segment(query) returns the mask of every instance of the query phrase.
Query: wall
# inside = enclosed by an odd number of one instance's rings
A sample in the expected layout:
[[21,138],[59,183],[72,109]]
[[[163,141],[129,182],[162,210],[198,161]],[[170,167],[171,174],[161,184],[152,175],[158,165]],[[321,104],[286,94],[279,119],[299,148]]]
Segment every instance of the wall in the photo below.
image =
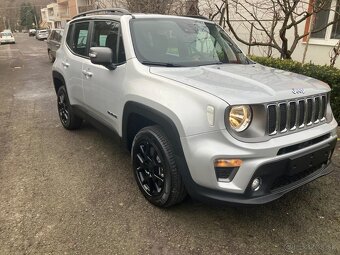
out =
[[[311,40],[307,53],[305,63],[311,62],[316,64],[325,65],[329,65],[330,59],[329,54],[330,52],[337,42],[337,40],[333,40],[332,42],[323,42],[319,40],[316,43],[316,40]],[[231,22],[239,37],[246,41],[249,41],[250,33],[250,25],[248,22],[244,22],[240,21],[240,16],[236,14],[235,9],[230,9],[230,13],[232,22]],[[220,5],[221,1],[200,0],[199,3],[200,13],[205,16],[210,17],[208,16],[216,12],[215,4]],[[301,40],[293,53],[292,58],[297,61],[302,61],[304,49],[306,44]],[[261,56],[266,56],[268,52],[268,47],[256,46],[251,47],[250,54]],[[254,30],[254,39],[258,41],[263,41],[264,38],[268,38],[262,33]],[[298,25],[298,30],[301,35],[304,33],[306,22],[304,21]],[[239,42],[235,40],[242,50],[247,54],[248,52],[248,46]],[[292,42],[294,37],[292,28],[287,35],[289,42]],[[272,57],[278,57],[280,56],[278,51],[272,48]],[[280,27],[280,23],[275,31],[276,37],[278,42],[280,42],[278,34],[278,28]],[[243,13],[241,14],[249,20],[252,19],[249,14]],[[233,37],[226,24],[225,23],[226,30],[232,38]],[[300,8],[308,9],[308,5],[304,3],[303,7],[301,4]],[[335,63],[336,67],[340,68],[340,60]],[[262,18],[265,20],[270,16],[264,14]],[[216,17],[214,21],[218,23],[220,17]],[[263,22],[269,26],[270,22]]]

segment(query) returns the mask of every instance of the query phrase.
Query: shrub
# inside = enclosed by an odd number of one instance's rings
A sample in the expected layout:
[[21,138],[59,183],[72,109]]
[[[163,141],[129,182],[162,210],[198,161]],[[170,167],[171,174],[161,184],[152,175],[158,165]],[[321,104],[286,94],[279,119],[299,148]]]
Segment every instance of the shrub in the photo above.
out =
[[271,67],[289,71],[296,73],[305,75],[322,81],[328,84],[332,88],[331,95],[331,104],[334,116],[338,123],[340,124],[340,70],[334,67],[317,65],[309,63],[304,65],[299,62],[290,60],[283,60],[275,58],[262,57],[254,56],[250,56],[251,59],[260,64]]

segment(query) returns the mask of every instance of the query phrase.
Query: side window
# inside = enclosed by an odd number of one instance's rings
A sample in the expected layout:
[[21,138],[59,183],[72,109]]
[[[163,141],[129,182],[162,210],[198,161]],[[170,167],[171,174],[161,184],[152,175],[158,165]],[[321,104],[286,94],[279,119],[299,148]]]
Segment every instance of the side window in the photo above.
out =
[[119,32],[120,24],[117,22],[108,20],[106,21],[95,21],[94,24],[93,33],[90,45],[90,47],[109,47],[112,51],[112,55],[113,63],[117,64],[125,62],[125,56],[124,47],[122,44],[121,35],[120,37]]
[[62,41],[61,40],[61,33],[60,35],[61,31],[55,31],[54,40],[58,42]]
[[69,47],[72,48],[71,41],[73,29],[74,25],[72,23],[69,27],[66,39],[66,42]]
[[53,30],[49,36],[49,40],[54,40],[55,36],[55,31]]
[[89,29],[89,22],[81,22],[83,23],[78,23],[74,24],[74,29],[73,36],[72,45],[71,49],[77,54],[81,55],[82,56],[86,56],[87,46],[87,41]]

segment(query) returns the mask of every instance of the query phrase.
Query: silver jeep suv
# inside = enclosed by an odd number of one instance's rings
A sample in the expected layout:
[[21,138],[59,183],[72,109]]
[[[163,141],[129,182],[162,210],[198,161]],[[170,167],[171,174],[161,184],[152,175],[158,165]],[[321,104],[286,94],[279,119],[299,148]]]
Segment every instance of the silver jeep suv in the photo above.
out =
[[167,207],[183,201],[187,194],[198,199],[241,204],[260,204],[269,202],[302,185],[331,172],[331,157],[335,147],[337,122],[333,117],[329,101],[330,88],[327,84],[309,77],[262,66],[249,60],[221,27],[210,21],[200,17],[185,17],[156,15],[132,14],[122,9],[107,9],[87,12],[74,17],[68,24],[53,66],[53,77],[61,123],[67,129],[72,130],[80,127],[84,119],[118,135],[131,154],[134,176],[142,194],[152,203],[161,207]]

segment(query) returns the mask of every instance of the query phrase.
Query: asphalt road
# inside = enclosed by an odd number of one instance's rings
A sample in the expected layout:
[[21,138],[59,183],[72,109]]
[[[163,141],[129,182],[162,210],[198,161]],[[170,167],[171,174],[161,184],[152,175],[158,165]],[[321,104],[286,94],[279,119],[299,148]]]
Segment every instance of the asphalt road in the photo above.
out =
[[[264,206],[248,207],[212,206],[193,201],[189,199],[174,208],[163,210],[150,205],[143,197],[135,184],[130,164],[130,155],[122,149],[117,141],[106,136],[89,125],[85,125],[81,130],[72,132],[64,130],[59,123],[56,107],[56,99],[52,85],[51,69],[46,50],[46,42],[39,41],[25,34],[16,34],[17,45],[0,45],[0,254],[268,254],[340,254],[340,169],[338,168],[331,174],[288,194],[279,200]],[[340,167],[340,150],[338,145],[334,157],[335,163]]]

